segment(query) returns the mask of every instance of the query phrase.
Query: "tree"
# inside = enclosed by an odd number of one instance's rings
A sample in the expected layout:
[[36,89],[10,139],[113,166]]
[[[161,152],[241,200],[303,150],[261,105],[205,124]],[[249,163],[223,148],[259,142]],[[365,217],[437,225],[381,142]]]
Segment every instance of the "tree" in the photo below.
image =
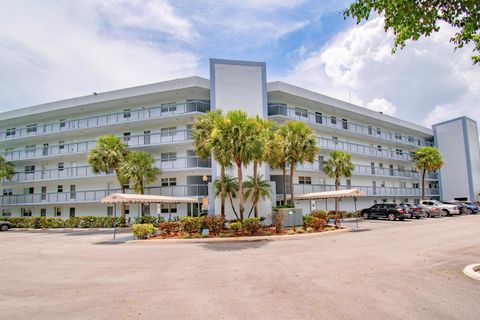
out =
[[[140,151],[133,151],[128,153],[124,161],[121,165],[121,171],[125,177],[131,184],[135,192],[139,194],[144,194],[145,185],[156,181],[157,177],[161,172],[160,169],[155,166],[155,161],[154,157],[150,154],[146,152]],[[142,202],[141,207],[142,217],[144,214],[144,205]]]
[[294,175],[296,167],[298,163],[302,164],[305,162],[313,162],[319,151],[317,144],[317,139],[314,134],[314,131],[303,122],[291,121],[279,128],[279,132],[282,142],[285,146],[285,156],[290,165],[290,184],[291,202],[293,207],[295,206],[294,199]]
[[[330,153],[330,159],[323,163],[323,170],[327,176],[335,179],[335,190],[339,190],[340,184],[340,179],[342,176],[347,177],[351,177],[356,165],[352,164],[351,155],[342,151],[334,151]],[[338,206],[338,198],[335,198],[335,224],[338,228],[339,225]]]
[[5,160],[4,158],[0,156],[0,180],[5,179],[11,180],[13,178],[14,172],[14,167],[13,163],[10,162]]
[[248,214],[249,218],[254,208],[257,208],[257,205],[260,199],[265,200],[272,197],[272,189],[270,184],[268,180],[263,179],[263,175],[258,175],[256,180],[254,177],[250,176],[248,178],[244,183],[245,194],[244,192],[245,200],[251,197],[252,201],[252,206]]
[[[219,177],[214,181],[214,187],[215,197],[219,196],[223,196],[224,198],[229,197],[230,202],[233,212],[238,220],[239,219],[238,215],[233,204],[233,198],[237,198],[238,186],[238,179],[230,175],[224,175],[223,180],[223,186],[221,179],[223,178]],[[221,193],[223,189],[223,194]]]
[[[207,159],[212,155],[212,133],[216,126],[222,125],[223,120],[224,118],[221,110],[207,112],[207,114],[198,118],[193,125],[193,136],[195,148],[195,152],[200,159]],[[213,156],[220,166],[220,176],[221,178],[225,177],[225,168],[231,166],[232,160],[227,150],[220,147],[214,149],[215,153]],[[220,192],[221,204],[220,212],[222,217],[225,218],[225,196],[226,192]],[[220,179],[220,188],[223,189],[223,183],[224,179]],[[223,146],[223,142],[217,140],[216,142]]]
[[283,142],[282,137],[279,133],[279,129],[274,132],[274,136],[271,142],[269,153],[267,155],[267,161],[271,168],[278,169],[282,170],[283,184],[283,203],[285,204],[287,203],[286,190],[287,181],[286,180],[286,171],[287,159],[285,147],[287,145]]
[[[98,138],[96,147],[89,152],[88,157],[88,162],[95,174],[102,172],[108,174],[113,171],[116,175],[122,193],[125,193],[125,185],[128,184],[128,180],[121,170],[122,165],[126,158],[128,153],[128,147],[119,137],[112,135],[108,135]],[[122,217],[125,218],[125,206],[122,202]]]
[[[392,29],[395,37],[392,52],[395,52],[398,47],[404,48],[407,40],[417,40],[424,35],[426,37],[440,30],[439,22],[442,21],[454,27],[457,31],[450,40],[454,45],[456,50],[473,41],[474,47],[473,52],[480,53],[480,3],[476,0],[424,0],[420,1],[398,0],[356,0],[347,9],[343,11],[344,18],[351,16],[356,19],[357,24],[364,20],[368,20],[372,11],[384,16],[385,26],[385,31]],[[472,58],[473,64],[480,63],[480,55],[473,54]]]
[[444,165],[443,158],[440,152],[436,147],[425,146],[418,149],[414,154],[413,159],[416,163],[416,167],[422,172],[422,199],[425,199],[425,176],[427,171],[429,172],[433,171],[438,170]]
[[260,148],[261,141],[255,136],[256,126],[254,119],[248,117],[245,112],[239,110],[235,110],[227,113],[226,117],[222,120],[218,122],[212,133],[211,145],[213,154],[223,152],[235,163],[237,168],[238,188],[238,195],[240,219],[243,220],[245,207],[244,206],[243,181],[243,167],[248,165],[253,159],[254,151]]

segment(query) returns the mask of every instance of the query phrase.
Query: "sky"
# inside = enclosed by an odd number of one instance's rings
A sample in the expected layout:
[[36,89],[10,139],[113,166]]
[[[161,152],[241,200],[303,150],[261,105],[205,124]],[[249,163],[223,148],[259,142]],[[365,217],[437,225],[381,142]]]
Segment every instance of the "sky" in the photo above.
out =
[[240,1],[186,0],[182,1],[164,0],[41,0],[3,0],[0,6],[0,112],[63,99],[194,75],[208,77],[209,58],[249,60],[267,62],[267,81],[280,80],[425,126],[463,115],[480,122],[480,66],[473,66],[470,60],[471,46],[455,51],[449,40],[454,31],[449,25],[442,25],[439,32],[415,42],[408,42],[406,48],[392,55],[393,34],[385,31],[382,17],[374,16],[368,21],[358,25],[351,19],[344,19],[341,13],[350,3],[346,0],[309,1],[305,0],[246,0]]

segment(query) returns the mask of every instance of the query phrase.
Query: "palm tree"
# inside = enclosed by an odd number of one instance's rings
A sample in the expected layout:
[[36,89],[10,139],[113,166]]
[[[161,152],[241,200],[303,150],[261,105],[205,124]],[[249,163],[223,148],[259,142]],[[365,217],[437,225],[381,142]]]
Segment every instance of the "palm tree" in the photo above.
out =
[[249,176],[247,181],[245,181],[243,186],[245,190],[245,194],[244,195],[245,199],[252,198],[252,206],[249,212],[248,216],[249,218],[254,208],[257,208],[257,205],[260,199],[265,200],[272,197],[272,190],[269,181],[263,179],[263,175],[259,175],[256,180],[251,176]]
[[427,171],[429,172],[433,171],[438,170],[444,165],[443,158],[440,152],[436,147],[425,146],[418,149],[413,155],[413,159],[416,163],[417,168],[422,171],[422,200],[425,199],[425,176]]
[[11,180],[13,178],[14,172],[14,167],[13,163],[10,162],[5,160],[1,155],[0,158],[0,180],[5,179]]
[[[323,170],[327,176],[335,179],[335,190],[339,190],[340,184],[340,178],[343,176],[347,177],[351,177],[356,165],[352,164],[351,155],[342,151],[334,151],[330,153],[330,159],[323,163]],[[335,225],[339,228],[338,205],[338,198],[335,198],[335,210],[336,214],[335,219]]]
[[[146,152],[140,151],[133,151],[129,152],[125,160],[121,166],[121,170],[125,177],[133,186],[135,192],[139,194],[144,194],[145,185],[154,182],[157,178],[157,177],[161,172],[159,168],[155,167],[155,161],[154,157],[150,154]],[[141,207],[142,217],[144,214],[144,205],[142,202]]]
[[248,117],[245,112],[239,110],[235,110],[227,113],[226,117],[222,120],[217,122],[216,126],[212,133],[211,145],[213,154],[222,152],[235,163],[237,167],[238,189],[239,197],[238,195],[240,219],[243,220],[245,208],[244,205],[243,182],[243,166],[247,166],[253,159],[254,152],[260,148],[261,141],[256,136],[256,125],[254,119]]
[[[97,141],[96,147],[89,152],[88,157],[88,161],[94,173],[97,174],[101,172],[108,174],[113,171],[116,175],[122,193],[125,193],[125,186],[128,182],[128,181],[121,170],[122,165],[126,158],[128,153],[128,147],[119,137],[112,135],[107,135],[99,138]],[[122,202],[122,217],[125,218],[125,206]]]
[[[237,198],[238,186],[238,179],[230,175],[224,175],[223,180],[219,176],[214,182],[214,187],[215,197],[219,196],[219,195],[225,198],[228,196],[230,201],[231,207],[237,219],[239,219],[238,215],[233,204],[233,198]],[[223,194],[221,193],[223,189]]]
[[286,159],[290,164],[290,181],[291,203],[293,207],[295,206],[294,199],[294,175],[296,166],[298,163],[302,164],[305,162],[313,162],[319,151],[317,144],[317,139],[314,134],[314,131],[303,122],[291,121],[279,128],[279,134],[285,146],[285,153]]
[[[217,125],[221,125],[224,118],[221,110],[209,111],[206,115],[205,115],[198,118],[193,125],[193,136],[196,155],[202,159],[208,159],[212,154],[212,133]],[[213,156],[220,166],[220,188],[224,189],[223,183],[225,175],[225,168],[230,166],[232,161],[229,153],[224,148],[215,148],[215,153]],[[225,192],[220,192],[221,204],[220,212],[222,217],[225,218]]]
[[267,155],[267,161],[272,169],[278,169],[282,170],[283,182],[283,203],[285,204],[287,203],[286,188],[287,183],[286,178],[286,174],[287,168],[286,170],[287,161],[285,145],[283,142],[282,138],[279,133],[279,130],[275,130],[273,138],[271,141],[269,152]]

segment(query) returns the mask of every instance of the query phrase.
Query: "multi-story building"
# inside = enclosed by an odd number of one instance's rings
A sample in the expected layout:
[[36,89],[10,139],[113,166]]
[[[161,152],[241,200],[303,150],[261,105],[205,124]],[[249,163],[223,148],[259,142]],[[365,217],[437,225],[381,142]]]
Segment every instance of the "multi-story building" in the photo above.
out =
[[[333,180],[325,176],[321,169],[321,164],[332,150],[343,150],[352,154],[356,167],[352,178],[342,179],[342,188],[358,188],[368,195],[358,201],[356,206],[361,207],[384,201],[419,202],[421,193],[420,176],[412,160],[412,155],[418,147],[435,144],[433,130],[285,83],[266,81],[266,67],[264,63],[211,59],[210,80],[199,77],[191,77],[64,100],[0,113],[0,151],[2,156],[15,164],[15,175],[11,181],[4,180],[0,204],[3,216],[37,216],[64,217],[90,215],[112,215],[113,209],[99,202],[103,197],[118,190],[119,186],[113,174],[94,174],[87,163],[87,153],[94,147],[99,136],[107,134],[119,135],[133,150],[144,150],[153,154],[162,173],[147,189],[148,194],[198,197],[199,201],[208,194],[210,198],[210,213],[219,208],[219,199],[213,199],[211,182],[219,173],[215,161],[198,159],[195,154],[191,137],[191,129],[196,117],[214,109],[230,110],[239,109],[280,123],[291,120],[305,122],[315,130],[321,152],[314,163],[307,163],[299,166],[295,175],[295,194],[333,190]],[[269,217],[272,204],[280,200],[283,188],[281,173],[263,164],[259,172],[270,180],[276,196],[272,200],[262,201],[261,214]],[[160,215],[198,215],[201,204],[161,206]],[[426,193],[429,198],[442,199],[438,173],[431,173],[427,175]],[[465,196],[473,201],[480,189],[476,180]],[[130,217],[138,215],[140,207],[131,205],[127,211]],[[465,149],[476,142],[478,154],[478,137],[471,134]],[[353,203],[343,200],[341,209],[353,210]],[[317,208],[332,208],[334,203],[318,202]],[[476,178],[479,174],[472,174],[472,169],[458,169],[468,176]],[[309,210],[311,204],[299,201],[297,205]],[[206,175],[210,180],[207,186],[201,178]],[[158,208],[150,208],[149,212],[156,215]],[[450,168],[447,161],[444,168]],[[251,174],[250,167],[245,174]]]

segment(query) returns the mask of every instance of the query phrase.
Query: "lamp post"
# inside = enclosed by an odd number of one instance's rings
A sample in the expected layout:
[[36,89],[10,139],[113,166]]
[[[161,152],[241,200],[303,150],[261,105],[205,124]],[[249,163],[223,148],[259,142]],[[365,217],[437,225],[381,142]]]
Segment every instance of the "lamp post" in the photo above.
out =
[[[207,189],[208,177],[207,175],[203,175],[202,179],[204,183],[204,201],[202,202],[202,206],[205,207],[208,202],[207,197]],[[204,212],[204,213],[208,213],[207,211],[209,210],[202,208]]]

